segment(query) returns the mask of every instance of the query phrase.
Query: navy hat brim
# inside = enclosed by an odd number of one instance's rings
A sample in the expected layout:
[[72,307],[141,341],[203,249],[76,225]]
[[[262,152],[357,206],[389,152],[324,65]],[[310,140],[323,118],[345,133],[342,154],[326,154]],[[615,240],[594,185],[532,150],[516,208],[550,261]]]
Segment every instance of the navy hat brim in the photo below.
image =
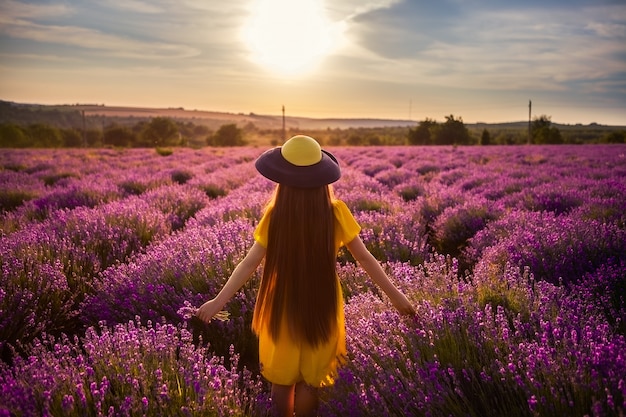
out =
[[287,161],[281,154],[281,147],[275,147],[264,152],[255,162],[255,166],[260,174],[274,182],[292,187],[307,188],[312,188],[319,187],[330,184],[338,180],[342,174],[337,160],[334,155],[322,149],[322,158],[319,162],[312,165],[302,166],[295,165]]

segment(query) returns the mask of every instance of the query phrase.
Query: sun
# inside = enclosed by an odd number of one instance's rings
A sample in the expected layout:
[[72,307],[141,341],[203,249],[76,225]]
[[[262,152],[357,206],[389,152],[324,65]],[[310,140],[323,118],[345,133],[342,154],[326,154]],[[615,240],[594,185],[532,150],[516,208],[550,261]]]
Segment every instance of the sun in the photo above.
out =
[[273,72],[283,75],[297,76],[308,73],[315,69],[322,59],[333,51],[339,44],[342,32],[340,24],[332,24],[326,17],[321,0],[254,0],[249,18],[244,25],[242,32],[244,41],[250,51],[252,60]]

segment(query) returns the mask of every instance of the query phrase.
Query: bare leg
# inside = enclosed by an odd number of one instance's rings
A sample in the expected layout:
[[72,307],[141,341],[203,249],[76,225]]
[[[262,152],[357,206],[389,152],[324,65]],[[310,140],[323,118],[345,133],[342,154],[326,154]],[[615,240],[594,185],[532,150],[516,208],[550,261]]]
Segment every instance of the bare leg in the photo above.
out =
[[302,381],[296,384],[295,389],[295,412],[297,417],[316,417],[319,403],[318,389],[311,386]]
[[293,417],[294,409],[294,385],[288,386],[284,385],[272,384],[271,396],[272,400],[272,417]]

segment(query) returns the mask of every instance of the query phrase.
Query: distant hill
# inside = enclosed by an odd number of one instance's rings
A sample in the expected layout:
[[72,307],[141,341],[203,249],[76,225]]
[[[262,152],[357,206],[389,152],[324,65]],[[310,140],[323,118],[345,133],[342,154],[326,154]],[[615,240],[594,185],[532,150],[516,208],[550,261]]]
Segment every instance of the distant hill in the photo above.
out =
[[[242,127],[250,123],[260,129],[281,129],[283,120],[281,115],[261,115],[253,113],[234,113],[176,108],[149,108],[114,106],[91,104],[57,105],[23,104],[0,100],[0,122],[13,122],[22,124],[38,122],[54,124],[54,120],[66,127],[81,127],[83,110],[88,125],[100,126],[111,123],[135,123],[140,120],[158,117],[166,117],[181,121],[187,121],[216,129],[225,124],[235,123]],[[420,120],[379,119],[373,118],[320,118],[293,117],[286,114],[285,119],[285,129],[321,130],[329,129],[404,127],[412,127],[418,124]],[[474,130],[490,129],[509,130],[522,130],[527,128],[528,120],[505,123],[465,123],[468,128]],[[615,126],[598,125],[594,123],[587,125],[566,125],[554,123],[559,129],[573,129],[588,128],[600,130],[617,128]]]
[[[127,121],[137,122],[138,120],[159,117],[166,117],[183,121],[189,121],[195,124],[202,124],[215,129],[224,124],[236,123],[241,126],[251,123],[261,129],[281,129],[283,121],[281,115],[261,115],[253,113],[231,113],[214,111],[192,110],[181,108],[150,108],[111,106],[93,104],[53,105],[28,104],[0,101],[0,122],[23,122],[24,112],[28,112],[27,119],[59,117],[63,120],[74,119],[84,113],[86,118],[99,120],[106,123],[107,120],[119,122]],[[409,120],[367,119],[344,119],[334,118],[320,119],[300,117],[285,116],[285,128],[290,129],[336,129],[413,126],[418,122]]]
[[[165,109],[151,108],[117,107],[81,105],[70,106],[80,111],[84,110],[86,115],[150,117],[160,116],[181,119],[201,120],[208,124],[236,123],[240,125],[252,123],[259,128],[268,129],[282,129],[282,116],[276,115],[261,115],[253,113],[247,114],[197,110],[190,110],[182,108],[169,108]],[[301,117],[293,117],[286,114],[285,119],[286,128],[319,129],[333,129],[381,127],[413,126],[417,122],[408,120],[374,119],[344,119],[334,118],[320,119]]]

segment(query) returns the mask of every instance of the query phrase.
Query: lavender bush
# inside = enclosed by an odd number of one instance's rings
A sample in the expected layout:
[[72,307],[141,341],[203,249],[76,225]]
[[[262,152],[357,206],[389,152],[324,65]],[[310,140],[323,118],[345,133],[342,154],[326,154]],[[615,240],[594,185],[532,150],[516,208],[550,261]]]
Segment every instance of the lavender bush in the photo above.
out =
[[207,347],[194,343],[190,331],[167,324],[151,324],[141,325],[134,321],[112,327],[90,327],[81,339],[44,337],[42,341],[35,344],[26,358],[17,358],[11,370],[4,366],[0,375],[1,395],[0,415],[9,415],[8,410],[19,410],[20,415],[65,416],[125,416],[148,415],[188,416],[239,416],[264,415],[266,401],[261,380],[245,369],[239,371],[237,354],[233,353],[229,363],[225,363],[223,358],[211,355]]
[[113,183],[103,184],[99,186],[90,182],[78,181],[63,187],[55,188],[54,191],[36,199],[32,200],[32,206],[26,209],[30,209],[28,214],[30,218],[37,219],[45,219],[53,215],[55,211],[61,209],[73,209],[79,207],[94,207],[100,204],[115,200],[119,197],[118,189]]
[[0,344],[3,360],[9,356],[8,344],[28,343],[44,330],[52,334],[75,331],[78,324],[77,318],[79,305],[86,295],[92,294],[95,277],[110,266],[128,260],[130,256],[143,248],[152,240],[169,232],[171,228],[162,212],[153,208],[141,199],[132,202],[112,203],[99,209],[80,208],[70,211],[64,210],[57,212],[56,216],[41,223],[35,223],[0,240],[0,264],[2,271],[0,282],[4,292],[0,300],[0,309],[2,316],[0,323]]
[[482,230],[491,221],[497,219],[500,215],[501,209],[487,199],[472,198],[462,204],[448,207],[439,215],[435,219],[432,225],[432,239],[435,247],[439,253],[443,253],[451,255],[455,257],[460,257],[469,240],[478,232]]
[[513,213],[500,222],[496,222],[478,233],[471,243],[472,248],[468,252],[475,258],[481,258],[478,262],[480,267],[510,263],[528,266],[539,279],[555,283],[562,281],[566,283],[575,282],[586,273],[592,272],[606,263],[623,259],[626,252],[626,230],[615,225],[592,221],[581,221],[570,217],[556,216],[551,212]]
[[361,237],[366,246],[379,261],[401,261],[416,264],[422,263],[430,254],[431,248],[427,241],[426,232],[424,225],[420,218],[414,213],[407,211],[396,213],[383,213],[366,211],[357,213],[356,218],[362,228]]
[[11,212],[25,203],[36,198],[45,192],[45,186],[37,180],[32,178],[27,174],[20,171],[16,172],[12,170],[9,169],[5,170],[0,170],[0,213]]
[[342,370],[338,384],[325,400],[324,415],[429,416],[449,415],[494,416],[508,415],[531,416],[558,415],[619,415],[626,406],[626,391],[624,386],[626,339],[613,333],[601,314],[597,314],[589,305],[574,299],[563,289],[544,282],[528,287],[530,277],[514,268],[507,268],[496,284],[506,288],[517,307],[495,303],[481,295],[486,284],[460,284],[447,259],[439,257],[410,273],[395,275],[409,278],[402,287],[415,288],[416,281],[424,287],[436,285],[437,294],[411,294],[418,311],[414,320],[403,319],[376,295],[366,292],[353,297],[346,309],[349,350],[351,354],[349,365]]
[[[147,251],[130,262],[107,269],[94,283],[94,290],[81,307],[82,320],[87,324],[95,324],[99,321],[110,323],[123,323],[138,316],[144,322],[148,320],[155,322],[165,319],[168,323],[181,324],[183,320],[178,311],[187,304],[197,307],[217,294],[236,265],[251,245],[252,225],[243,219],[226,223],[219,223],[213,226],[191,228],[170,236],[159,243],[151,246]],[[195,333],[210,341],[213,349],[221,355],[227,355],[230,346],[234,342],[248,367],[257,366],[257,344],[249,325],[254,307],[255,293],[252,289],[257,286],[251,282],[227,307],[232,319],[228,322],[205,325],[198,320],[193,320],[190,324]]]
[[196,188],[174,185],[172,186],[163,186],[145,193],[142,199],[150,204],[150,206],[157,208],[166,215],[173,231],[183,227],[187,221],[208,204],[208,197],[201,191]]

